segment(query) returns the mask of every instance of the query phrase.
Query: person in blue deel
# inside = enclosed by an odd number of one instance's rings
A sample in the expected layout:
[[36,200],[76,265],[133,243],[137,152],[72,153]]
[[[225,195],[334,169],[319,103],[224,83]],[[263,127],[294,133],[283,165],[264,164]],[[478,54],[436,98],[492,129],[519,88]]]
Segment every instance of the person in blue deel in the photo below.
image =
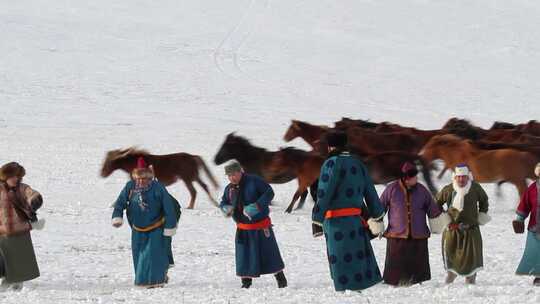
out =
[[176,233],[177,219],[177,213],[174,201],[163,185],[155,179],[152,168],[147,165],[141,156],[137,162],[137,166],[132,173],[132,180],[127,183],[115,203],[112,218],[112,226],[119,228],[123,222],[123,212],[127,208],[127,216],[132,232],[132,252],[135,275],[135,285],[146,288],[163,287],[168,281],[167,273],[171,262],[171,237]]
[[261,178],[255,175],[246,174],[238,162],[234,161],[225,166],[225,172],[230,182],[226,187],[219,207],[227,217],[231,216],[236,223],[237,227],[235,241],[236,273],[241,279],[243,288],[249,288],[252,284],[252,279],[264,274],[274,274],[279,288],[287,287],[287,281],[283,271],[284,265],[275,237],[269,215],[269,205],[274,195],[271,186]]
[[[347,135],[342,132],[332,132],[327,135],[327,139],[329,156],[322,166],[319,179],[317,198],[312,215],[314,237],[325,235],[331,277],[336,291],[343,291],[347,290],[360,291],[379,283],[382,279],[370,241],[369,229],[373,235],[380,236],[384,230],[384,225],[382,221],[385,212],[366,167],[360,159],[347,151]],[[363,218],[368,218],[367,222]]]

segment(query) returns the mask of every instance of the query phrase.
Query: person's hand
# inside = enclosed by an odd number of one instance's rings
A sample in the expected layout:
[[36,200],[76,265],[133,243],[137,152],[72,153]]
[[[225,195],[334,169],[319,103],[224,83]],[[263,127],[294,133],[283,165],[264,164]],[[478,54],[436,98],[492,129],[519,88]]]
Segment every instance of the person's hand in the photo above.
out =
[[523,221],[515,220],[512,222],[513,229],[516,234],[520,234],[524,233],[525,227],[525,226]]
[[32,229],[37,230],[42,230],[44,227],[45,223],[45,219],[41,218],[36,221],[30,223],[32,228]]
[[319,237],[323,235],[324,234],[322,226],[319,225],[315,223],[312,223],[312,233],[314,238]]
[[220,209],[224,215],[226,217],[227,217],[231,216],[234,210],[234,208],[230,205],[224,205],[220,207]]
[[119,217],[115,218],[113,218],[112,221],[112,226],[116,228],[117,228],[121,227],[123,223],[123,219]]

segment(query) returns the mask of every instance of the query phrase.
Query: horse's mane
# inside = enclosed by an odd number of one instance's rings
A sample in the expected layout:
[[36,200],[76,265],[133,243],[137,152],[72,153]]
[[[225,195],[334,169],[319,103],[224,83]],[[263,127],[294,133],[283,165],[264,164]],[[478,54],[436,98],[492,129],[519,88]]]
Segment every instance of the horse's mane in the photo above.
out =
[[331,129],[327,126],[323,125],[317,125],[313,124],[303,121],[297,120],[293,120],[293,123],[295,123],[301,126],[304,126],[310,128],[315,128],[320,129],[327,130]]
[[139,149],[135,147],[130,147],[126,149],[122,149],[112,150],[108,152],[105,159],[105,163],[115,162],[116,161],[127,158],[127,157],[134,156],[148,155],[151,154],[147,151],[143,149]]
[[228,135],[227,142],[230,139],[234,140],[234,143],[244,147],[257,150],[261,152],[267,152],[267,149],[253,145],[248,139],[242,136],[237,135],[233,133],[232,133]]
[[469,139],[474,140],[478,140],[481,136],[480,128],[475,126],[469,121],[465,119],[459,119],[454,117],[448,120],[442,129],[452,134],[456,135],[460,137]]
[[335,122],[335,128],[339,129],[343,129],[351,126],[355,126],[363,128],[373,129],[377,127],[379,123],[372,122],[368,120],[358,119],[353,119],[346,117],[341,117],[343,118],[339,121]]

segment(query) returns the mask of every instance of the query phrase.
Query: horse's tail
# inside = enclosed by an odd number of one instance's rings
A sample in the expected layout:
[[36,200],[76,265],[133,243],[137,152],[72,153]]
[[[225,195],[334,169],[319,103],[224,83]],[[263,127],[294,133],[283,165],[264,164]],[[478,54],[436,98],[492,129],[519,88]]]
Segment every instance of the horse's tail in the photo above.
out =
[[219,188],[219,184],[203,160],[200,156],[194,156],[195,160],[200,168],[201,166],[202,168],[210,180],[215,189],[217,189]]
[[431,167],[429,163],[420,156],[419,156],[417,160],[418,161],[421,168],[421,171],[427,186],[431,193],[434,195],[436,194],[438,190],[437,189],[433,183],[431,175]]

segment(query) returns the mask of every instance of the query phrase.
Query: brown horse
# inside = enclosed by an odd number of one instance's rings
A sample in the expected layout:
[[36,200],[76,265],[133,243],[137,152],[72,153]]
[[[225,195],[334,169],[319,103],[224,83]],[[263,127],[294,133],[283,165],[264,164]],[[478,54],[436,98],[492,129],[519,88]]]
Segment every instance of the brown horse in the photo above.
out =
[[191,197],[188,209],[193,209],[194,207],[197,192],[192,183],[197,182],[208,195],[212,203],[217,206],[217,203],[210,193],[207,185],[201,179],[198,171],[202,168],[215,188],[219,187],[218,183],[200,156],[183,153],[179,153],[164,155],[153,155],[144,150],[138,150],[132,147],[124,150],[112,150],[107,153],[101,171],[101,176],[105,178],[111,175],[114,171],[119,169],[129,173],[136,167],[137,159],[142,156],[146,162],[153,167],[156,178],[166,186],[170,185],[176,182],[180,179],[184,182],[190,193]]
[[305,141],[313,148],[313,150],[318,152],[322,149],[320,143],[324,136],[330,129],[328,126],[318,125],[313,125],[309,123],[302,121],[296,120],[292,120],[291,124],[287,130],[284,136],[284,141],[289,142],[298,137],[302,138]]
[[[277,154],[274,160],[274,166],[271,170],[276,170],[276,168],[289,168],[293,170],[297,176],[298,184],[297,190],[296,190],[290,203],[285,211],[287,213],[291,213],[296,202],[307,190],[309,187],[314,200],[316,199],[316,186],[319,176],[321,167],[324,161],[324,158],[318,154],[300,150],[292,147],[288,147],[280,150],[280,153]],[[297,208],[300,209],[304,205],[305,199],[301,199]]]
[[536,157],[530,153],[511,149],[484,150],[478,148],[469,140],[464,140],[452,134],[434,136],[424,147],[420,154],[427,162],[431,162],[437,159],[443,159],[447,168],[453,168],[460,163],[466,163],[471,170],[475,178],[478,182],[489,183],[507,181],[515,185],[520,195],[527,189],[527,178],[534,179],[533,169],[536,162]]
[[400,132],[384,133],[378,133],[358,127],[352,127],[347,130],[348,143],[352,151],[359,155],[364,156],[389,151],[400,151],[412,153],[418,153],[423,146],[423,142],[422,138]]
[[[231,132],[227,136],[224,142],[215,156],[214,161],[216,165],[220,165],[229,160],[236,159],[242,166],[246,172],[260,176],[269,183],[278,184],[286,183],[298,177],[298,171],[282,161],[282,154],[289,153],[293,150],[287,149],[282,149],[278,151],[269,151],[263,148],[257,147],[251,144],[248,140]],[[308,193],[305,190],[301,195],[301,202],[304,203]],[[316,200],[315,192],[311,191],[312,199]],[[317,155],[316,153],[310,153],[302,150],[303,153]]]

